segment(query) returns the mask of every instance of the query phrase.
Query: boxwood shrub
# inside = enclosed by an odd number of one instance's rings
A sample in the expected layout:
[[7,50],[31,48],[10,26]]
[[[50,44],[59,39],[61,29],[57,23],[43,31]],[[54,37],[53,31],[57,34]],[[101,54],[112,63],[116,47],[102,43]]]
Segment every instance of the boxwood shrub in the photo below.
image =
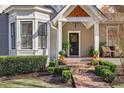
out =
[[64,65],[60,66],[62,65],[55,67],[50,67],[50,65],[47,69],[48,72],[52,74],[58,75],[62,75],[62,71],[65,70],[70,70],[68,66],[62,66]]
[[114,72],[115,72],[117,66],[111,62],[107,61],[101,61],[100,60],[99,65],[109,66],[111,71]]
[[47,56],[6,56],[4,57],[0,57],[0,76],[7,75],[14,75],[18,74],[27,73],[38,71],[39,71],[44,68],[45,68],[47,60]]
[[61,77],[64,82],[66,82],[70,80],[72,75],[70,70],[63,70],[62,73],[62,77]]
[[102,70],[105,69],[110,69],[110,67],[108,66],[104,66],[100,65],[95,67],[95,71],[96,75],[101,76],[102,76]]
[[103,75],[102,76],[107,83],[111,83],[115,78],[115,74],[110,70],[108,69],[104,69],[103,71]]
[[54,61],[50,61],[52,62],[49,62],[49,67],[55,67],[55,65],[56,65]]
[[56,67],[48,67],[47,70],[50,74],[54,74],[55,72]]
[[60,75],[62,75],[62,71],[65,70],[70,70],[68,66],[62,65],[61,65],[55,68],[55,74]]

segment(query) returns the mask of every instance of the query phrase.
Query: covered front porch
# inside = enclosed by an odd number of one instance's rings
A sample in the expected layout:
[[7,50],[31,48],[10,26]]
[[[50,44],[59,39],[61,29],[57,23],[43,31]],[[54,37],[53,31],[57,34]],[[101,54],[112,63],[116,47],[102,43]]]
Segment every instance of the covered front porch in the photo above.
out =
[[68,43],[72,46],[69,48],[69,46],[66,52],[67,52],[67,56],[70,57],[87,57],[88,55],[88,51],[89,51],[91,47],[95,50],[99,50],[100,34],[99,28],[100,22],[105,21],[106,19],[106,18],[97,8],[93,6],[77,5],[66,6],[53,20],[54,27],[55,25],[56,27],[56,57],[58,58],[59,54],[58,56],[59,51],[63,50],[63,43]]
[[[91,48],[91,47],[95,49],[93,50],[99,50],[99,24],[98,20],[94,20],[93,18],[89,17],[67,17],[69,18],[64,18],[58,21],[58,25],[57,38],[57,55],[59,51],[63,50],[63,45],[64,43],[68,43],[72,46],[69,48],[68,48],[66,52],[67,52],[67,57],[87,57],[89,56],[88,53]],[[85,23],[90,24],[91,24],[93,25],[89,28],[88,28],[84,25]]]

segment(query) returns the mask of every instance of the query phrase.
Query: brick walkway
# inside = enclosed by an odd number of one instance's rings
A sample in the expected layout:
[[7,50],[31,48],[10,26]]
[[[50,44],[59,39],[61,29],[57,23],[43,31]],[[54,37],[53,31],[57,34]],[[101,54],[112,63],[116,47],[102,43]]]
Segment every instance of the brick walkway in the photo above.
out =
[[81,62],[70,62],[68,61],[67,65],[71,67],[72,73],[72,74],[76,88],[110,88],[109,84],[105,83],[102,78],[99,77],[94,74],[94,66],[91,66],[90,62],[83,61]]

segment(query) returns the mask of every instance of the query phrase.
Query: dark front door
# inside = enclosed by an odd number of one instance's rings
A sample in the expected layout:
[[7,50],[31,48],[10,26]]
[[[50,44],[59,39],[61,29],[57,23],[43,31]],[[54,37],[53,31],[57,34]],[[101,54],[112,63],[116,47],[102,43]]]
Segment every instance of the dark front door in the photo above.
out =
[[70,55],[79,55],[79,34],[77,33],[69,33],[69,38],[71,46],[70,51]]

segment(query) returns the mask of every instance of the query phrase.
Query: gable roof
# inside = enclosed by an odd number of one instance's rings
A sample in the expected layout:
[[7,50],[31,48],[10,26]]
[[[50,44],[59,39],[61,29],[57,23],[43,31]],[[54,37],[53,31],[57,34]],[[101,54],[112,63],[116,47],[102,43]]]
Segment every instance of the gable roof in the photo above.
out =
[[[86,11],[89,15],[89,16],[93,17],[98,20],[101,21],[106,21],[107,19],[107,18],[96,6],[92,5],[80,5],[81,8]],[[58,19],[64,15],[64,13],[65,13],[70,9],[71,10],[72,8],[72,10],[77,6],[75,5],[67,5],[56,17],[52,20],[54,24],[56,23]]]
[[73,10],[67,17],[89,17],[89,13],[88,15],[78,4]]

